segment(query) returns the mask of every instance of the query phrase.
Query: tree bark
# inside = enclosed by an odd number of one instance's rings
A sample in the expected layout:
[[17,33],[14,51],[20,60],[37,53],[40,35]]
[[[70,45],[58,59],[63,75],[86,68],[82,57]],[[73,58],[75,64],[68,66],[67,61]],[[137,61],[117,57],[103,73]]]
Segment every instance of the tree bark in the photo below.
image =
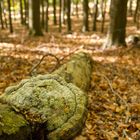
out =
[[21,24],[24,24],[23,11],[23,7],[22,0],[20,0],[20,14]]
[[49,16],[49,2],[50,1],[46,0],[46,18],[45,31],[48,32],[49,28],[48,30],[49,26],[48,28],[49,24],[48,26],[49,17],[48,14]]
[[96,0],[95,7],[95,9],[93,21],[93,31],[96,31],[96,24],[97,20],[98,8],[98,0]]
[[13,27],[12,23],[11,10],[11,5],[10,0],[8,0],[8,5],[9,17],[9,24],[10,28],[9,26],[10,30],[10,33],[13,33]]
[[0,3],[0,16],[1,28],[4,29],[4,24],[3,19],[2,10],[1,1]]
[[60,0],[59,3],[59,32],[63,31],[62,30],[62,13],[61,15],[62,11],[62,0]]
[[68,32],[71,32],[71,0],[67,0],[67,28]]
[[136,1],[136,6],[133,19],[134,21],[135,24],[137,20],[137,15],[139,7],[139,2],[140,4],[139,0]]
[[103,17],[101,25],[101,31],[103,34],[104,30],[105,19],[106,9],[106,5],[107,5],[106,1],[102,0],[103,7],[102,5],[103,8],[102,13],[103,11],[102,15]]
[[53,19],[54,25],[58,25],[57,24],[56,11],[56,0],[53,0]]
[[42,11],[41,16],[41,24],[44,29],[45,25],[45,19],[44,21],[45,17],[44,19],[45,15],[44,6],[44,0],[41,0],[41,13]]
[[31,127],[27,121],[25,120],[23,116],[18,113],[17,114],[14,110],[13,112],[13,108],[8,105],[4,104],[1,104],[0,102],[0,140],[18,140],[16,139],[21,140],[31,140]]
[[127,11],[127,0],[113,0],[111,1],[110,10],[110,22],[109,29],[107,37],[107,42],[106,42],[104,47],[107,48],[113,46],[126,46],[125,38],[126,28],[125,30],[126,26],[127,19],[126,21]]
[[24,11],[25,9],[24,16],[24,24],[28,26],[28,24],[27,23],[29,14],[27,13],[29,13],[28,6],[28,1],[27,0],[23,0],[24,6]]
[[40,0],[35,0],[37,1],[31,0],[29,0],[29,22],[30,34],[33,35],[38,36],[42,36],[43,34],[41,30],[40,14]]
[[[57,92],[56,97],[54,97],[59,99],[59,102],[64,101],[59,98],[63,93],[62,99],[65,98],[73,105],[73,101],[68,99],[70,95],[69,93],[67,97],[67,94],[70,88],[70,93],[75,94],[74,100],[76,103],[77,108],[71,108],[75,110],[75,111],[71,118],[64,123],[64,127],[62,126],[59,128],[52,131],[50,126],[54,127],[53,124],[58,124],[53,121],[49,124],[49,119],[53,118],[53,114],[49,117],[47,114],[47,126],[44,120],[45,116],[42,117],[37,115],[34,106],[31,110],[35,113],[28,112],[22,105],[28,103],[27,107],[28,109],[37,102],[35,97],[35,103],[32,99],[30,95],[29,100],[29,105],[28,102],[28,96],[30,92],[25,90],[21,90],[20,94],[16,91],[21,88],[28,86],[28,82],[30,83],[28,88],[30,88],[32,79],[28,79],[23,81],[16,86],[10,87],[6,89],[5,93],[0,96],[0,109],[1,107],[0,114],[0,139],[5,140],[30,140],[34,139],[35,140],[58,139],[67,139],[71,138],[77,134],[81,129],[86,118],[86,94],[83,93],[89,89],[90,81],[90,77],[92,70],[92,61],[91,57],[87,54],[81,52],[72,56],[70,60],[66,64],[62,65],[59,69],[53,72],[52,75],[44,75],[35,77],[37,83],[35,85],[41,80],[42,81],[47,77],[47,80],[49,80],[52,82],[47,86],[43,85],[48,81],[45,81],[38,85],[41,89],[41,91],[45,89],[42,88],[48,88],[54,81],[54,85],[53,94],[55,94],[54,90],[59,91],[59,87],[61,93]],[[56,113],[57,112],[54,105],[51,105],[52,108],[44,108],[44,106],[40,107],[50,112],[49,110],[54,108]],[[45,102],[50,100],[53,96],[49,99],[49,95],[51,91],[49,90],[46,101],[45,100],[45,95],[43,98],[44,104]],[[67,108],[60,108],[60,110],[64,110],[64,112],[68,113]],[[22,107],[17,108],[16,103],[15,105],[17,99],[18,99],[17,105],[19,103]],[[10,93],[15,92],[14,96],[17,97],[15,98]],[[23,104],[22,102],[24,99],[25,94],[25,101]],[[40,119],[44,119],[41,124]],[[56,102],[56,105],[59,106],[59,103]],[[59,76],[55,76],[56,73]],[[21,93],[23,91],[23,97]],[[68,104],[65,101],[64,104]],[[11,101],[14,99],[15,102]],[[3,104],[7,103],[10,105]],[[64,93],[62,92],[64,88]],[[42,92],[38,94],[39,96]],[[65,118],[62,116],[63,120]],[[59,121],[58,119],[54,121]],[[40,113],[40,108],[39,111]]]
[[89,23],[88,19],[89,11],[89,6],[88,5],[89,1],[87,0],[83,0],[83,27],[82,31],[85,32],[85,31],[89,31]]

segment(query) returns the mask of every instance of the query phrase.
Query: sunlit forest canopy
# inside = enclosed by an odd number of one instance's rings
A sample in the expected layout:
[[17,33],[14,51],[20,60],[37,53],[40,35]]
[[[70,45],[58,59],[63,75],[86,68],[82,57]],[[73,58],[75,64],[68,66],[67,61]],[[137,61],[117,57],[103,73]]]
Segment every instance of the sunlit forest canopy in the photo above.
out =
[[[88,87],[88,93],[86,93],[88,100],[87,107],[87,117],[84,126],[80,126],[82,131],[72,139],[77,140],[111,140],[115,139],[124,140],[140,140],[140,92],[139,94],[140,77],[140,0],[0,0],[0,95],[6,94],[5,93],[6,88],[17,84],[20,88],[20,81],[26,79],[30,85],[30,80],[36,76],[35,80],[40,80],[39,75],[51,74],[58,70],[62,70],[60,75],[66,74],[65,82],[80,79],[80,82],[75,81],[77,87],[78,83]],[[93,67],[92,72],[85,69],[86,65],[92,63],[88,63],[87,58],[85,59],[75,66],[70,67],[69,63],[73,54],[78,54],[81,52],[88,54],[91,58],[93,62]],[[5,126],[1,122],[1,109],[0,116],[0,140],[2,135],[1,126]],[[85,76],[81,76],[83,71],[89,72],[87,77]],[[25,111],[26,115],[32,119],[32,115],[31,115]],[[84,78],[86,77],[88,81],[86,86]],[[21,90],[25,97],[24,91],[26,87]],[[76,66],[77,66],[80,67],[79,74]],[[12,87],[17,94],[16,87]],[[77,76],[72,77],[71,73]],[[40,130],[36,132],[42,132],[42,129]],[[56,83],[59,82],[54,78]],[[64,67],[68,64],[68,68]],[[44,82],[40,83],[44,86]],[[2,108],[6,108],[2,104]],[[57,107],[57,102],[54,106]],[[42,89],[46,92],[47,90]],[[58,92],[56,88],[56,93]],[[67,112],[67,107],[65,111]]]

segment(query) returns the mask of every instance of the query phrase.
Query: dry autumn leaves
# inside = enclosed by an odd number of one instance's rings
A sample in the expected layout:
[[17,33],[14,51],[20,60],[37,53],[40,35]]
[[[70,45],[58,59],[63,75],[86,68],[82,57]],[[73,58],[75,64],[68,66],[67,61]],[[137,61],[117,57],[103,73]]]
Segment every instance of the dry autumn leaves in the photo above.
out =
[[[125,53],[129,48],[122,48],[103,51],[100,50],[102,42],[104,41],[101,35],[89,34],[90,35],[76,34],[69,35],[53,34],[47,34],[46,36],[39,38],[27,38],[25,42],[20,43],[20,39],[17,35],[16,38],[7,38],[6,42],[10,43],[1,43],[0,46],[0,89],[1,95],[4,89],[10,85],[17,83],[22,79],[29,77],[29,73],[34,66],[39,62],[43,55],[50,53],[54,55],[59,59],[61,64],[62,64],[69,59],[69,55],[76,52],[80,51],[84,51],[89,53],[92,57],[94,61],[93,72],[91,76],[92,78],[90,91],[88,93],[88,114],[85,126],[80,134],[74,139],[76,140],[139,140],[140,138],[140,75],[140,50],[138,47],[131,50]],[[54,69],[57,63],[56,59],[52,56],[46,56],[41,62],[33,71],[33,75],[48,73],[53,69]]]

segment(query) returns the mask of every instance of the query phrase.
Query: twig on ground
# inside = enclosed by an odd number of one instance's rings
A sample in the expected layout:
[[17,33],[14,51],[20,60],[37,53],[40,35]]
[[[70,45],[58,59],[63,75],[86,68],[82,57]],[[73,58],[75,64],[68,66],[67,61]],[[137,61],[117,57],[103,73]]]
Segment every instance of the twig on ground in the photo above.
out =
[[110,88],[113,94],[114,93],[118,98],[119,96],[119,99],[123,101],[123,102],[127,107],[127,104],[125,100],[115,91],[114,90],[110,81],[106,76],[102,74],[96,73],[98,75],[102,77],[107,81]]
[[75,50],[71,52],[67,55],[60,59],[61,62],[65,59],[73,54],[80,49],[78,48],[75,49]]
[[[106,76],[102,74],[96,73],[98,75],[104,78],[107,82],[113,94],[117,96],[124,104],[126,108],[126,112],[131,112],[130,111],[130,108],[126,101],[120,96],[118,92],[114,90],[110,81]],[[125,123],[128,123],[130,116],[128,115],[126,115],[128,113],[125,114],[126,116],[125,121]],[[127,131],[123,130],[123,136],[127,136],[126,135],[126,132]],[[125,134],[125,135],[124,135],[124,134]]]
[[51,56],[55,58],[57,62],[57,63],[53,69],[51,70],[54,71],[60,64],[60,60],[54,55],[50,53],[48,53],[42,56],[42,57],[37,64],[33,66],[29,73],[29,75],[32,75],[33,71],[38,67],[46,56]]

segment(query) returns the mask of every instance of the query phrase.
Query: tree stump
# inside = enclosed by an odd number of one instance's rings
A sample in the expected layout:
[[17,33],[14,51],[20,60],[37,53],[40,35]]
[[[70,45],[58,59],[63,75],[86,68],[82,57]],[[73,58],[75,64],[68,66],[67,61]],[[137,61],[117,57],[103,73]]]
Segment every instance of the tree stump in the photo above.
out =
[[[51,140],[70,139],[73,137],[81,130],[86,118],[87,110],[87,96],[85,91],[89,88],[90,82],[90,78],[92,70],[92,61],[91,57],[87,54],[82,52],[72,56],[70,60],[65,64],[63,65],[57,70],[51,74],[41,75],[27,79],[22,80],[18,85],[9,87],[5,91],[5,93],[0,96],[0,102],[1,102],[0,106],[2,106],[2,111],[0,111],[0,140],[9,140],[13,136],[12,140],[17,140],[17,136],[19,140],[31,139],[38,140],[44,140],[48,139]],[[3,117],[5,121],[7,119],[11,119],[10,123],[3,121]],[[8,105],[3,105],[5,103]],[[15,123],[17,120],[17,124]]]

